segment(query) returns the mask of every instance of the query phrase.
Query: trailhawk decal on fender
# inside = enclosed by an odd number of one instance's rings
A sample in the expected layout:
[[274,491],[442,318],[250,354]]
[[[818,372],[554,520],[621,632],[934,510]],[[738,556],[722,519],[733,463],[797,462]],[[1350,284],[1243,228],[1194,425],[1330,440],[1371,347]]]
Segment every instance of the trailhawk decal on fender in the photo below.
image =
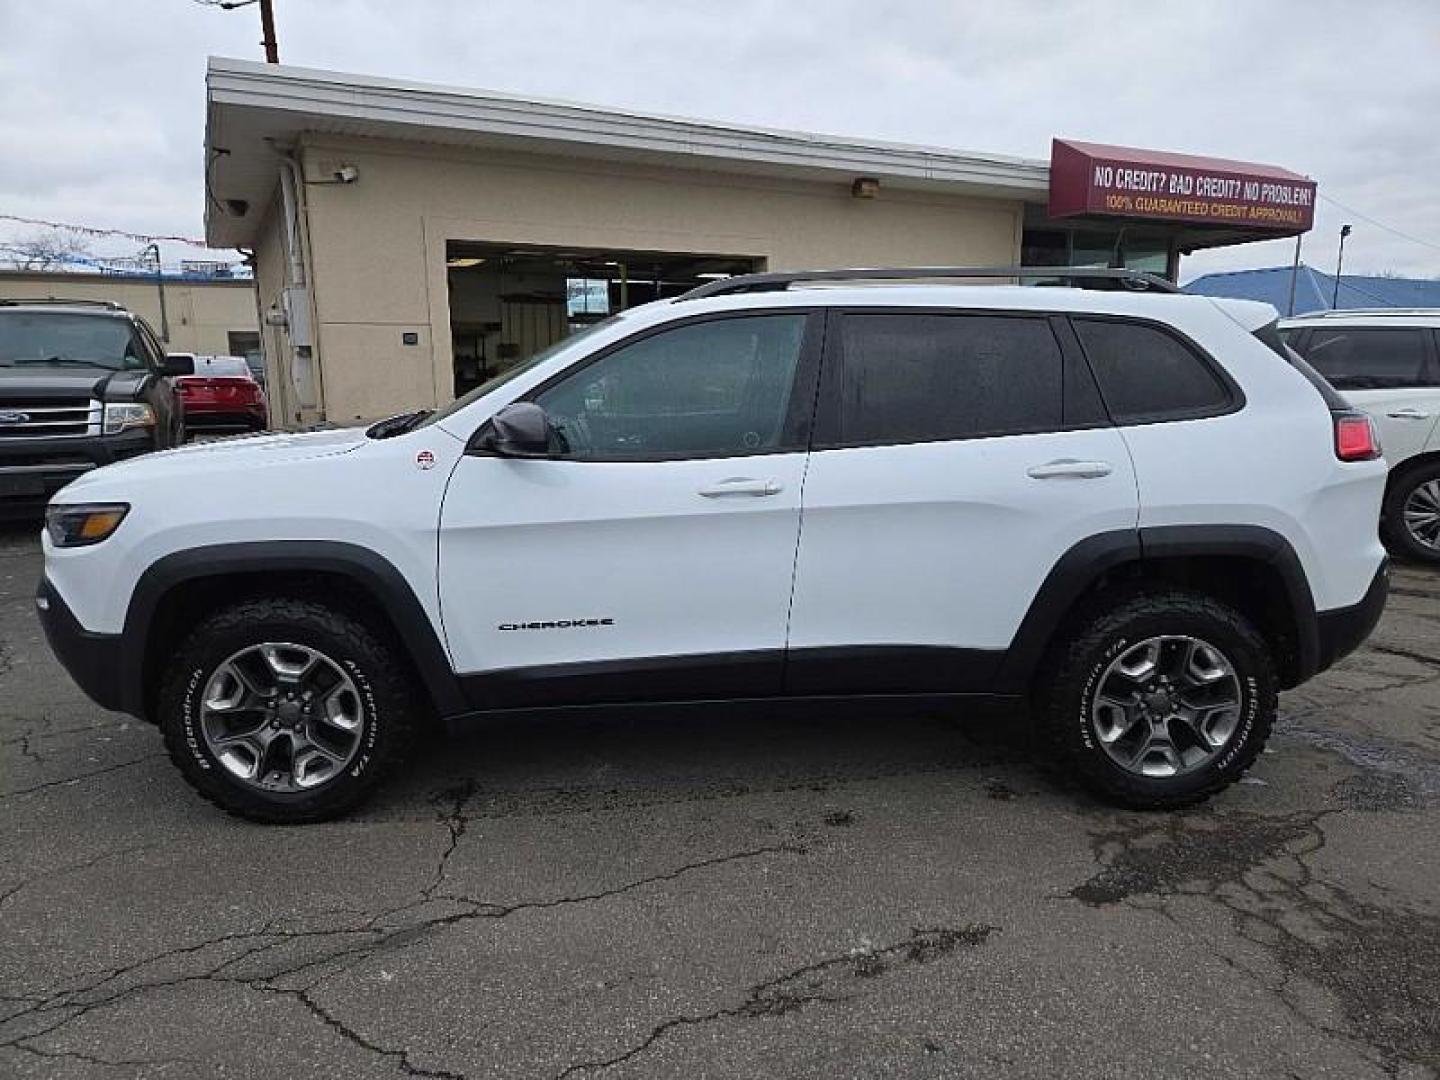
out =
[[498,624],[498,631],[545,630],[572,629],[607,627],[615,625],[615,619],[608,618],[588,618],[530,622],[516,622]]

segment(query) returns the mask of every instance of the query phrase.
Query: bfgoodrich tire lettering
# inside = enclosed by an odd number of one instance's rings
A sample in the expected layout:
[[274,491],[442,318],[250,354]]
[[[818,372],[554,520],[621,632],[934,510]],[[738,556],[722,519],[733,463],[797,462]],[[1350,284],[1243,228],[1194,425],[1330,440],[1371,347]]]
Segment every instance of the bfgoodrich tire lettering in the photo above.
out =
[[[185,646],[169,668],[159,696],[158,717],[169,755],[190,784],[204,797],[236,816],[268,823],[314,822],[339,816],[362,802],[399,762],[410,743],[416,723],[410,678],[387,641],[359,619],[308,600],[276,598],[244,601],[209,618],[189,634]],[[282,783],[269,785],[243,778],[234,761],[226,762],[218,754],[212,729],[207,736],[204,694],[224,666],[258,645],[279,641],[326,658],[344,682],[358,731],[354,745],[342,756],[343,764],[312,787]]]
[[[1239,779],[1260,753],[1272,727],[1278,700],[1278,684],[1270,649],[1258,631],[1240,613],[1208,597],[1177,590],[1121,596],[1091,611],[1053,648],[1041,674],[1050,681],[1038,691],[1038,717],[1055,754],[1090,790],[1110,801],[1141,810],[1174,808],[1199,802]],[[1226,697],[1234,699],[1234,715],[1214,731],[1216,745],[1195,742],[1169,760],[1163,752],[1152,755],[1153,768],[1143,769],[1121,761],[1128,756],[1105,744],[1097,714],[1097,692],[1118,661],[1144,653],[1152,642],[1177,643],[1175,649],[1186,649],[1185,642],[1197,642],[1213,651],[1207,663],[1219,673]],[[1151,690],[1158,712],[1168,711],[1171,691],[1162,685]],[[1143,713],[1152,703],[1138,682],[1135,707]]]

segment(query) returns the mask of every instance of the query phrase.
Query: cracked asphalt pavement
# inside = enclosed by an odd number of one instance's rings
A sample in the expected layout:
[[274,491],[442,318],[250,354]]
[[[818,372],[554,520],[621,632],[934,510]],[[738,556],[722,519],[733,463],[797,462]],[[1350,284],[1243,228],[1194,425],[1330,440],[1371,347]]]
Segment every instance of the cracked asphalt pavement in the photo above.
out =
[[1437,1077],[1440,1061],[1440,574],[1400,567],[1388,612],[1367,648],[1282,701],[1282,722],[1248,780],[1191,813],[1149,816],[1102,807],[1041,766],[1014,726],[992,716],[930,715],[883,721],[851,712],[807,722],[764,715],[698,719],[649,710],[620,718],[492,727],[427,747],[374,803],[348,821],[302,828],[263,828],[230,819],[192,795],[165,757],[154,729],[91,706],[48,654],[31,606],[41,558],[31,529],[0,529],[0,1075],[7,1077],[935,1077]]

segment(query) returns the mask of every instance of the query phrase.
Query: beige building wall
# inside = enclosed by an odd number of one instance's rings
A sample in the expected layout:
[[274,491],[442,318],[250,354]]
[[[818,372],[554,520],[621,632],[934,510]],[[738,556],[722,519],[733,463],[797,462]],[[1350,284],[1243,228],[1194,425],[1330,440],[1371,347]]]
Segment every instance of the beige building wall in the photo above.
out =
[[[301,426],[313,417],[302,407],[294,379],[294,358],[287,328],[281,320],[264,319],[260,328],[261,340],[265,358],[267,396],[272,427],[289,428]],[[281,213],[278,196],[264,212],[255,245],[255,280],[258,308],[261,313],[284,311],[284,292],[288,272]],[[318,414],[318,405],[310,411]]]
[[[165,281],[165,297],[170,336],[167,345],[172,351],[222,355],[230,353],[229,332],[253,332],[257,325],[255,291],[251,281]],[[0,271],[0,297],[21,299],[42,298],[65,298],[115,301],[143,318],[159,336],[162,327],[158,289],[155,282],[123,278],[113,275]]]
[[[440,405],[452,399],[450,322],[445,259],[447,241],[464,240],[579,248],[744,256],[759,259],[770,269],[892,265],[1018,263],[1023,214],[1021,202],[884,189],[872,200],[852,198],[847,182],[821,183],[548,156],[467,150],[374,140],[311,137],[300,150],[306,178],[301,206],[320,355],[325,419],[343,425],[407,409]],[[278,253],[271,244],[258,249],[262,298],[268,295]],[[334,183],[333,172],[343,163],[360,170],[354,184]],[[418,335],[416,345],[403,344],[406,331]]]

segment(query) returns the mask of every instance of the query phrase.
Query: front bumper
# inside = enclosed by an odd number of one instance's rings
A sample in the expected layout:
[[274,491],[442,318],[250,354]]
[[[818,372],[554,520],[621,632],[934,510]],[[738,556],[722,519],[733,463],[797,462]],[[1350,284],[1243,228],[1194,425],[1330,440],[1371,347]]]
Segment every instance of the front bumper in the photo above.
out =
[[155,448],[153,433],[143,428],[117,435],[88,437],[68,436],[45,438],[0,438],[0,518],[33,514],[59,490],[85,472],[151,451]]
[[1323,671],[1358,648],[1370,635],[1382,615],[1388,595],[1389,565],[1387,559],[1382,561],[1364,597],[1356,604],[1343,608],[1317,612],[1319,655],[1319,671]]
[[77,684],[94,701],[107,710],[125,711],[121,639],[119,634],[96,634],[83,628],[48,579],[42,579],[36,594],[37,613],[52,651]]

